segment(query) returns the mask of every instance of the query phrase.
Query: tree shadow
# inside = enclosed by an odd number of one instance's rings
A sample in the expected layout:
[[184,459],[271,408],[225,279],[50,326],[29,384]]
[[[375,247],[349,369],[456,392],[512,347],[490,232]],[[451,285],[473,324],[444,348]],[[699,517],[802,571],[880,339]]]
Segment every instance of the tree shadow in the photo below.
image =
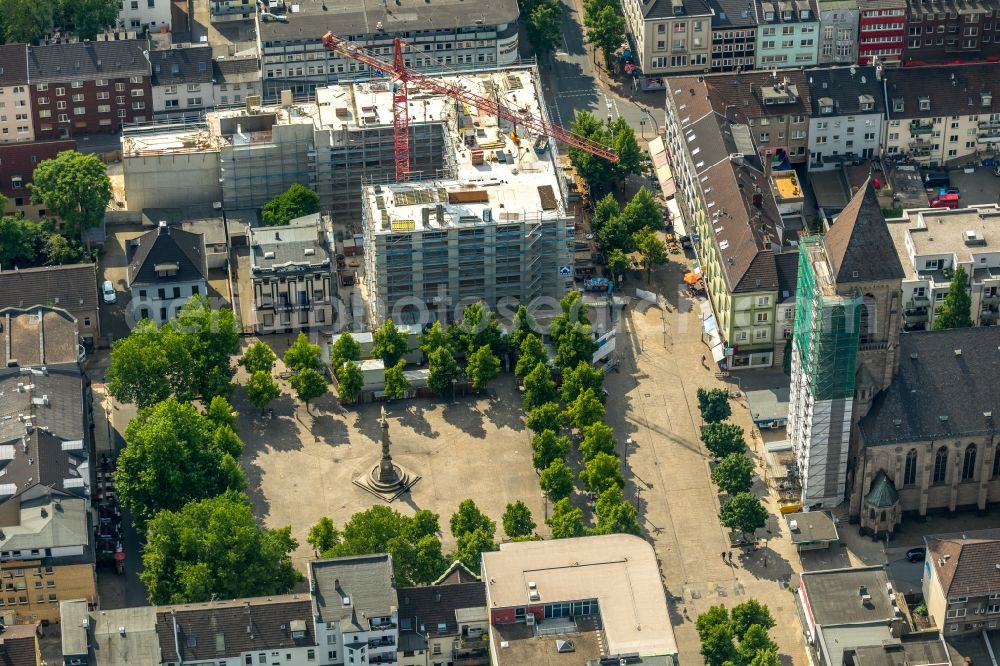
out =
[[331,446],[336,446],[349,443],[349,437],[347,425],[344,421],[329,414],[318,414],[313,417],[311,431],[315,438],[319,441]]
[[562,3],[562,28],[567,54],[575,56],[587,55],[586,49],[584,45],[584,36],[581,26],[583,22],[574,7],[568,3]]
[[746,548],[737,549],[738,557],[741,567],[758,579],[769,580],[789,584],[794,572],[788,560],[769,547],[767,548],[756,548],[752,553]]
[[358,405],[355,408],[355,417],[353,425],[353,429],[374,442],[381,442],[381,435],[380,414],[382,404],[372,404]]
[[443,420],[472,438],[485,439],[486,431],[483,425],[484,421],[483,412],[476,408],[475,404],[467,398],[463,400],[462,401],[445,405],[442,414]]
[[244,458],[241,462],[246,482],[246,493],[251,503],[252,509],[255,516],[262,519],[266,518],[269,514],[270,508],[270,503],[266,497],[262,487],[262,470],[256,463]]
[[416,434],[424,438],[435,439],[439,437],[440,433],[432,428],[425,415],[426,409],[419,403],[412,402],[405,405],[405,409],[399,410],[397,406],[396,413],[399,419],[399,423],[403,426],[410,429]]
[[[523,411],[520,404],[509,400],[503,400],[496,395],[492,395],[488,400],[487,406],[483,413],[486,417],[497,429],[508,428],[519,432],[524,428]],[[497,382],[505,384],[503,394],[518,395],[515,377],[511,374],[498,378]]]

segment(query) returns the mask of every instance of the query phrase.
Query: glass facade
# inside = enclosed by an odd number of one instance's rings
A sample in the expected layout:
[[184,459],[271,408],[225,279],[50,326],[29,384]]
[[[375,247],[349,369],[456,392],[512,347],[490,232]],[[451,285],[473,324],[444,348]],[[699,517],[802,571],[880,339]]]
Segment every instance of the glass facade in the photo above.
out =
[[545,619],[571,617],[593,616],[598,614],[598,603],[596,599],[589,600],[548,604],[544,606],[544,615]]

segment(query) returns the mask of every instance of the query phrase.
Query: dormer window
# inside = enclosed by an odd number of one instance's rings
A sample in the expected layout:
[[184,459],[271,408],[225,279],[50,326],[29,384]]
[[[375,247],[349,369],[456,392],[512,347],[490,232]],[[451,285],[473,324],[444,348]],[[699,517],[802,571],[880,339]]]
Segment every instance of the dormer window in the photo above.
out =
[[766,11],[764,15],[766,21],[773,21],[775,17],[775,13],[772,11]]
[[177,274],[179,266],[175,263],[154,264],[154,270],[159,278],[171,277]]
[[989,92],[981,92],[981,105],[984,107],[990,107],[992,104],[992,94]]
[[860,95],[859,98],[859,106],[862,111],[870,111],[874,109],[874,98],[869,95]]
[[904,100],[901,98],[893,98],[893,112],[904,112]]
[[930,98],[926,96],[919,97],[919,109],[922,111],[930,111]]
[[785,21],[791,21],[793,17],[793,13],[790,11],[783,11],[782,14],[782,20]]
[[799,12],[799,16],[800,20],[805,21],[810,20],[810,10],[802,10]]
[[827,97],[823,97],[818,100],[819,107],[821,115],[831,115],[834,111],[834,102],[831,98]]

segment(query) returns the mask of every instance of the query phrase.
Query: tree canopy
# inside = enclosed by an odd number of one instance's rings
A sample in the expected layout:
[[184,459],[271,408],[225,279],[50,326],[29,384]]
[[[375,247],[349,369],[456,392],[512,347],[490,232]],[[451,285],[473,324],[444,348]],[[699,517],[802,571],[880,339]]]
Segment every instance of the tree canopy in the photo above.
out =
[[492,534],[496,529],[496,523],[481,511],[472,499],[466,499],[461,502],[456,512],[451,516],[449,524],[452,535],[457,538],[465,534],[481,528]]
[[613,429],[602,421],[597,421],[583,428],[582,432],[583,436],[578,448],[585,462],[590,460],[600,453],[614,455],[616,442]]
[[466,373],[474,390],[480,391],[486,388],[490,382],[500,374],[500,359],[494,354],[490,345],[484,344],[467,356]]
[[657,237],[656,233],[651,229],[647,227],[640,230],[633,234],[633,243],[642,258],[647,278],[647,283],[651,278],[652,270],[656,267],[663,265],[668,262],[667,249],[665,243]]
[[743,429],[735,424],[724,422],[711,422],[701,427],[701,438],[707,449],[717,458],[721,460],[734,453],[743,453],[746,448]]
[[269,373],[261,371],[256,371],[248,378],[243,387],[248,400],[251,404],[263,411],[269,403],[280,396],[281,391],[279,386]]
[[329,517],[324,516],[314,525],[309,530],[306,542],[313,547],[316,555],[330,550],[340,542],[340,534],[333,522]]
[[596,368],[587,361],[582,361],[574,367],[563,370],[561,393],[562,401],[568,404],[573,402],[582,393],[589,389],[593,391],[594,395],[604,403],[604,397],[603,389],[604,375],[603,370]]
[[428,377],[428,386],[442,397],[447,397],[453,394],[455,383],[461,372],[457,363],[448,346],[442,346],[437,348],[429,354],[428,361],[429,372]]
[[498,353],[504,351],[505,344],[496,313],[487,308],[484,303],[477,301],[465,307],[463,311],[463,318],[457,328],[458,335],[466,354],[472,354],[484,345],[489,346],[493,352]]
[[244,367],[248,373],[252,374],[258,372],[270,373],[272,371],[276,361],[276,356],[270,347],[263,341],[257,340],[247,348],[243,355],[237,363]]
[[387,318],[373,333],[373,340],[372,355],[383,360],[385,368],[391,368],[409,352],[409,344],[407,334],[399,330],[395,323],[392,319]]
[[722,505],[719,515],[721,524],[730,529],[738,531],[745,535],[751,535],[766,525],[768,516],[767,511],[759,499],[749,492],[742,492],[731,497]]
[[410,382],[404,374],[406,363],[405,359],[400,359],[396,364],[385,369],[385,383],[384,392],[387,397],[391,399],[402,397],[412,386]]
[[541,58],[552,52],[562,40],[562,30],[561,26],[562,6],[558,0],[521,0],[519,3],[528,38],[537,57]]
[[565,413],[566,421],[581,431],[591,425],[603,421],[605,414],[604,403],[599,399],[593,388],[589,388],[578,394],[575,400],[567,406]]
[[549,402],[553,402],[557,399],[558,395],[550,370],[545,364],[539,363],[523,378],[523,408],[529,412],[537,407]]
[[574,483],[574,475],[572,470],[566,463],[564,459],[560,458],[554,460],[548,467],[541,471],[539,482],[541,488],[551,502],[555,502],[568,497],[572,494]]
[[544,470],[557,460],[565,460],[570,447],[570,442],[567,437],[559,435],[551,430],[544,430],[533,436],[532,443],[533,454],[532,458],[534,469]]
[[291,561],[290,554],[298,545],[288,528],[265,529],[258,524],[252,512],[249,500],[244,493],[230,492],[218,496],[189,502],[176,511],[160,511],[150,523],[142,558],[143,570],[139,577],[148,589],[150,604],[176,604],[288,593],[300,578]]
[[778,645],[768,636],[767,631],[776,626],[768,608],[753,598],[732,608],[731,614],[723,605],[714,606],[697,618],[696,626],[702,645],[701,652],[708,666],[779,666]]
[[602,7],[591,15],[587,14],[586,27],[586,40],[596,48],[600,48],[604,55],[606,67],[611,68],[612,56],[624,41],[626,28],[624,18],[617,12],[615,7],[609,4]]
[[[310,368],[305,368],[295,374],[289,379],[289,383],[296,392],[298,398],[305,403],[308,413],[310,410],[310,402],[326,393],[328,388],[326,379],[318,372]],[[357,391],[361,391],[359,385],[353,395],[348,392],[354,389],[356,382],[352,383],[351,368],[358,367],[353,363],[349,363],[337,369],[337,374],[340,385],[340,397],[352,403],[357,397]]]
[[[305,333],[300,332],[293,343],[286,350],[283,356],[283,360],[288,369],[294,372],[298,372],[305,369],[319,370],[322,366],[322,358],[320,346],[311,343]],[[349,333],[343,333],[331,347],[331,367],[336,368],[346,360],[354,361],[360,357],[360,346]]]
[[588,461],[580,474],[581,479],[590,492],[602,493],[612,486],[616,485],[620,487],[624,486],[624,480],[620,466],[620,461],[617,456],[606,453],[599,453]]
[[973,321],[971,315],[971,300],[968,275],[964,267],[960,264],[955,270],[951,280],[949,290],[943,302],[938,306],[932,326],[933,330],[969,327],[973,327]]
[[318,194],[312,190],[298,183],[294,183],[283,193],[273,198],[264,205],[261,211],[262,220],[265,225],[272,226],[287,225],[291,220],[320,211],[320,199]]
[[536,434],[546,430],[557,432],[561,430],[562,426],[562,413],[558,404],[554,402],[547,402],[530,411],[526,423],[527,427]]
[[750,490],[753,484],[753,463],[749,457],[741,452],[735,452],[727,455],[715,466],[711,473],[711,478],[721,490],[729,495],[733,495]]
[[69,226],[71,235],[98,226],[102,221],[112,194],[111,183],[104,164],[96,155],[83,154],[74,150],[62,151],[54,158],[40,162],[33,172],[31,187],[33,203],[45,206],[47,210],[56,213],[63,222]]
[[217,495],[227,490],[243,490],[245,483],[242,472],[231,450],[222,450],[216,444],[215,432],[229,426],[220,426],[197,411],[193,405],[168,398],[154,407],[141,409],[127,427],[125,437],[126,445],[119,457],[115,474],[116,487],[121,505],[131,512],[137,531],[142,534],[147,523],[162,509],[177,510],[187,502]]
[[696,392],[699,408],[703,421],[710,424],[723,421],[731,416],[731,409],[728,392],[724,389],[719,388],[706,391],[705,389],[699,388]]
[[583,512],[580,508],[572,506],[566,497],[554,502],[552,515],[545,521],[550,527],[553,538],[557,539],[583,536],[587,532],[583,523]]
[[547,352],[540,338],[532,332],[524,335],[519,346],[520,354],[519,358],[515,367],[515,373],[518,377],[522,377],[529,373],[539,364],[547,364],[548,358]]
[[502,518],[502,522],[505,534],[512,539],[523,537],[532,536],[537,525],[533,519],[529,508],[520,499],[512,503],[508,503]]
[[621,487],[617,485],[612,485],[601,493],[595,504],[596,525],[595,532],[601,534],[625,533],[640,536],[642,531],[638,521],[638,512],[635,506],[624,499]]
[[[23,268],[96,261],[96,251],[87,249],[75,238],[68,238],[58,231],[52,220],[35,221],[15,215],[0,216],[0,265]],[[5,202],[4,198],[0,199],[0,209]]]

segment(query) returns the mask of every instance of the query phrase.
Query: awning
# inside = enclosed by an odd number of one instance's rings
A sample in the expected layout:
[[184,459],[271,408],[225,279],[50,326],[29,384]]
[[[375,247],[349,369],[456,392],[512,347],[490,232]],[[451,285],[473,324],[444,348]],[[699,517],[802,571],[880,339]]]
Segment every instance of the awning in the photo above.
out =
[[718,363],[722,362],[725,357],[725,348],[720,339],[719,343],[712,347],[711,350],[712,356],[715,362]]
[[684,282],[690,285],[695,285],[700,281],[701,277],[700,275],[694,272],[687,272],[683,277]]
[[648,146],[652,161],[654,171],[664,197],[668,199],[674,196],[675,192],[675,185],[671,170],[668,161],[664,142],[662,137],[657,137],[649,141]]

